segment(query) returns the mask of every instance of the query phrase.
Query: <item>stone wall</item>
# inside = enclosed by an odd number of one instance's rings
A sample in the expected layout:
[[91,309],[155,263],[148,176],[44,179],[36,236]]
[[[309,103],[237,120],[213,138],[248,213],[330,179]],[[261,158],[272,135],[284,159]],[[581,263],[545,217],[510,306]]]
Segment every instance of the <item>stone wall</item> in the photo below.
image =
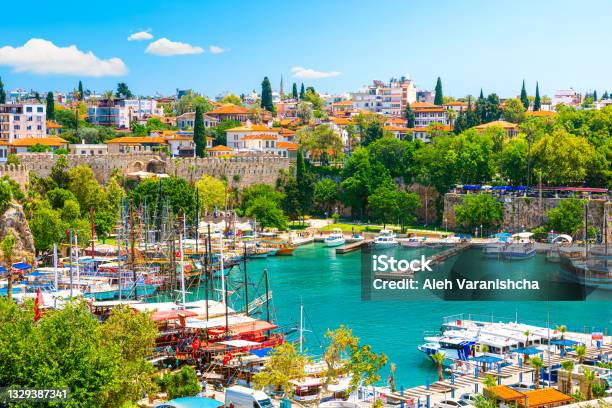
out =
[[244,157],[234,157],[225,159],[219,158],[179,158],[167,162],[166,171],[168,174],[183,178],[189,181],[195,181],[204,174],[210,175],[220,179],[225,178],[232,185],[240,187],[261,183],[274,184],[279,176],[280,171],[288,169],[290,161],[286,158],[263,156],[246,156]]
[[26,166],[22,164],[18,165],[14,165],[12,164],[8,165],[0,165],[0,177],[7,176],[12,179],[19,183],[22,188],[25,188],[29,182],[29,172]]
[[[235,157],[226,159],[214,158],[168,158],[163,155],[148,153],[131,153],[129,154],[111,154],[95,156],[74,155],[70,154],[66,156],[70,167],[75,167],[79,165],[86,165],[92,168],[93,172],[100,182],[105,183],[115,169],[120,169],[123,174],[139,171],[145,171],[157,173],[165,173],[183,178],[189,181],[193,181],[205,174],[220,178],[225,178],[234,185],[242,187],[258,183],[275,184],[281,169],[288,169],[290,160],[286,158],[263,156],[255,156]],[[16,167],[6,166],[0,166],[0,176],[5,172],[23,185],[27,185],[27,176],[30,171],[42,177],[47,177],[59,156],[51,153],[27,153],[18,155],[22,165]]]
[[[562,198],[542,198],[541,200],[537,197],[501,197],[504,211],[503,229],[510,231],[519,231],[523,229],[528,230],[546,223],[547,219],[546,215],[550,209],[557,207]],[[612,201],[601,199],[588,200],[588,218],[589,225],[595,226],[601,230],[604,222],[604,214],[607,214],[607,222],[608,242],[612,242]],[[449,229],[455,228],[456,224],[454,207],[462,203],[465,195],[452,193],[447,193],[444,198],[444,217]]]

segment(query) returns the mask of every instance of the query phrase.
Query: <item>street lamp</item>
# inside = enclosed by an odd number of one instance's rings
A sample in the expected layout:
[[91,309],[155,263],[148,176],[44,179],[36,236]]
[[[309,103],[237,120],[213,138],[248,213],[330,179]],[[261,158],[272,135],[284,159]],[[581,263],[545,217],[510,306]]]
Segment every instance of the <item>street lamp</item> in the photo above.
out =
[[483,233],[483,226],[481,223],[480,228],[480,235],[482,239]]

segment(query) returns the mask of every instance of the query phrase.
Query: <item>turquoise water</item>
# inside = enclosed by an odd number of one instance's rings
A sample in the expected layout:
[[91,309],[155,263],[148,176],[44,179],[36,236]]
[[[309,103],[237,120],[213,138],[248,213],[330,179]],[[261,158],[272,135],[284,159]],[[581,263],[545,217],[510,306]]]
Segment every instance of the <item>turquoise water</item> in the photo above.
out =
[[[349,326],[362,342],[372,345],[374,351],[387,353],[389,361],[397,364],[396,382],[407,387],[424,384],[426,380],[435,380],[437,376],[434,366],[415,348],[423,342],[423,332],[438,330],[445,316],[463,313],[477,315],[482,319],[490,319],[492,312],[496,317],[514,319],[516,315],[521,322],[545,325],[549,311],[552,325],[564,324],[575,330],[609,330],[612,326],[612,302],[508,302],[477,301],[471,302],[418,301],[362,301],[360,288],[361,280],[361,258],[360,251],[337,256],[334,250],[318,244],[311,244],[297,249],[292,257],[275,257],[249,261],[248,266],[252,293],[261,288],[261,282],[255,283],[263,270],[267,267],[274,306],[272,311],[280,328],[298,327],[300,302],[304,305],[306,326],[305,347],[310,354],[320,355],[325,331],[329,328],[333,329],[343,324]],[[558,267],[539,256],[531,260],[515,262],[489,261],[492,268],[519,270],[517,273],[536,272]],[[420,255],[419,249],[412,249],[415,255]],[[289,339],[298,340],[295,332]]]

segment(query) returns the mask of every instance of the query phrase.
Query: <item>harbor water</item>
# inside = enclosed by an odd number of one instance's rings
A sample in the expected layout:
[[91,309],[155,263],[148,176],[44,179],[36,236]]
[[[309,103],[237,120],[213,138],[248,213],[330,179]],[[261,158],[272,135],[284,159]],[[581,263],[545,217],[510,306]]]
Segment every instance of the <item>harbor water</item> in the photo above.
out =
[[[481,320],[501,319],[512,320],[518,318],[520,322],[546,326],[549,316],[552,328],[560,324],[566,325],[570,330],[590,333],[594,331],[612,331],[612,304],[604,301],[571,302],[523,301],[512,302],[486,301],[361,301],[361,256],[359,251],[338,256],[334,249],[318,244],[310,244],[297,249],[293,256],[256,259],[248,261],[249,280],[255,282],[264,269],[268,269],[270,286],[273,296],[273,309],[278,325],[285,331],[299,327],[300,303],[304,306],[305,350],[314,356],[321,355],[326,330],[345,325],[351,328],[363,343],[370,344],[375,351],[387,354],[389,361],[397,364],[396,383],[408,387],[424,384],[428,380],[433,381],[437,379],[436,369],[416,347],[423,342],[423,332],[439,330],[443,317],[462,313]],[[547,262],[544,256],[539,255],[531,259],[513,262],[494,260],[485,260],[496,273],[545,273],[558,269],[558,265]],[[434,250],[426,248],[398,248],[394,251],[406,251],[403,256],[430,255]],[[480,251],[473,250],[469,256],[482,257]],[[289,339],[298,340],[295,330]],[[387,372],[382,374],[382,382],[386,381]]]

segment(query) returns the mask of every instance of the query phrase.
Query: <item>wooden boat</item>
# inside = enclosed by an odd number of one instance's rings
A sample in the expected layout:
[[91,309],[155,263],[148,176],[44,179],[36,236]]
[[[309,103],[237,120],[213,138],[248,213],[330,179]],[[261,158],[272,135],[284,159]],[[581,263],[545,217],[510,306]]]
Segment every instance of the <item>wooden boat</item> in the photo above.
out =
[[278,252],[275,254],[278,256],[292,256],[295,249],[295,247],[286,245],[288,246],[284,246],[278,249]]

